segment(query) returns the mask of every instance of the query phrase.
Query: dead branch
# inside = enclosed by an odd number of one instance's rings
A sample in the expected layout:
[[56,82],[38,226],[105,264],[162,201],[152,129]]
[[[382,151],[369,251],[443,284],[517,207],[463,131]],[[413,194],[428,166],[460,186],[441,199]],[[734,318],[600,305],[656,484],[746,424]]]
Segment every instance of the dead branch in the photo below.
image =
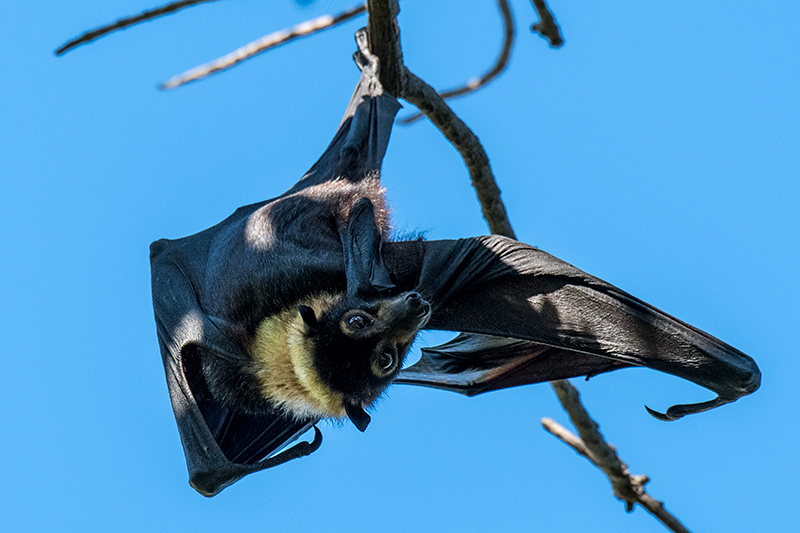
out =
[[367,10],[366,4],[362,4],[336,15],[325,15],[303,22],[293,27],[268,34],[220,58],[194,68],[173,77],[160,85],[161,89],[173,89],[190,82],[199,80],[232,67],[257,55],[297,39],[315,34],[329,28],[336,26],[353,18]]
[[483,216],[489,226],[491,233],[516,238],[508,218],[504,203],[500,197],[500,190],[493,175],[487,155],[476,135],[470,129],[452,110],[433,88],[407,70],[408,85],[402,94],[403,98],[417,107],[445,136],[461,155],[467,167],[482,210]]
[[[500,196],[500,192],[490,166],[488,157],[476,135],[471,130],[452,110],[435,90],[408,70],[403,63],[401,52],[393,52],[389,59],[379,56],[373,47],[372,53],[378,55],[381,67],[380,72],[381,82],[388,91],[414,105],[429,118],[459,152],[468,168],[472,184],[475,189],[486,221],[492,233],[513,237],[515,236]],[[370,16],[370,32],[375,31],[392,41],[381,45],[392,50],[401,50],[399,35],[396,19],[399,9],[398,0],[370,0],[368,4]],[[396,93],[387,88],[386,82],[393,83]],[[371,48],[377,40],[371,34]],[[373,12],[373,4],[379,5]]]
[[381,83],[385,90],[396,97],[400,97],[406,83],[402,50],[400,42],[400,32],[397,19],[400,9],[398,0],[367,0],[369,14],[368,27],[370,51],[380,59],[380,70],[379,75]]
[[598,424],[591,418],[581,402],[579,392],[566,379],[551,383],[561,403],[581,437],[575,435],[551,419],[543,418],[541,422],[545,429],[585,457],[605,473],[611,482],[614,494],[617,498],[625,502],[627,512],[632,511],[635,504],[639,504],[672,531],[679,533],[688,533],[688,529],[673,515],[664,508],[663,503],[656,500],[647,494],[644,487],[649,480],[647,476],[631,475],[626,464],[620,460],[614,448],[606,442],[599,430]]
[[67,42],[55,51],[56,56],[62,55],[68,51],[76,47],[90,42],[115,31],[124,29],[133,25],[166,15],[171,14],[188,7],[217,0],[180,0],[160,7],[149,10],[137,15],[120,19],[115,22],[87,32],[76,38]]
[[[502,16],[504,35],[501,51],[494,65],[485,73],[481,76],[470,80],[463,86],[439,93],[444,100],[465,95],[476,91],[483,87],[492,81],[504,71],[508,63],[513,45],[515,33],[515,25],[512,11],[507,0],[498,0],[498,7]],[[398,121],[399,124],[407,125],[416,121],[422,117],[422,113],[415,113]]]
[[540,18],[540,22],[534,24],[530,27],[533,32],[538,33],[548,41],[551,47],[557,48],[563,46],[563,39],[560,33],[560,29],[544,0],[532,0],[532,3]]

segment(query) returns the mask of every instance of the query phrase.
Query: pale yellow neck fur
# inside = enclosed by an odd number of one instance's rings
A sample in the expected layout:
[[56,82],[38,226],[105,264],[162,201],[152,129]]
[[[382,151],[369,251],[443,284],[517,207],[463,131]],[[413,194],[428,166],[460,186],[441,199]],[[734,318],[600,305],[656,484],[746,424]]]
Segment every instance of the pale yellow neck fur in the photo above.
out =
[[[305,325],[296,305],[277,314],[264,319],[257,329],[250,351],[257,368],[257,375],[264,398],[287,413],[302,418],[311,417],[345,417],[342,394],[325,385],[315,370],[312,359],[314,341],[306,335]],[[322,294],[297,303],[311,307],[318,318],[342,297],[328,294]]]

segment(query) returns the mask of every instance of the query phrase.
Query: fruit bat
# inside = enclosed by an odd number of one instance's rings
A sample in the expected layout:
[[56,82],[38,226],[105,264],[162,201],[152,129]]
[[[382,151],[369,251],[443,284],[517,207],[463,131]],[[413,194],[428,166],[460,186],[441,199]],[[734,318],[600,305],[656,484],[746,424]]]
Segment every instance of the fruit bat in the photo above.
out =
[[[692,381],[717,393],[716,400],[672,407],[657,417],[669,420],[731,402],[758,389],[761,374],[752,359],[729,345],[538,249],[498,235],[454,240],[388,240],[389,220],[378,174],[399,103],[383,90],[377,76],[377,59],[369,53],[364,32],[358,33],[355,59],[362,73],[334,139],[317,162],[290,190],[273,199],[240,208],[219,224],[184,239],[155,241],[151,246],[152,290],[158,338],[172,403],[193,488],[210,497],[243,476],[311,453],[321,445],[321,434],[314,424],[324,418],[348,418],[363,432],[370,420],[367,409],[392,381],[440,388],[470,395],[515,386],[577,376],[590,376],[630,366],[645,366]],[[461,332],[450,343],[423,349],[420,361],[403,370],[404,357],[420,328]],[[313,426],[314,440],[284,448]]]

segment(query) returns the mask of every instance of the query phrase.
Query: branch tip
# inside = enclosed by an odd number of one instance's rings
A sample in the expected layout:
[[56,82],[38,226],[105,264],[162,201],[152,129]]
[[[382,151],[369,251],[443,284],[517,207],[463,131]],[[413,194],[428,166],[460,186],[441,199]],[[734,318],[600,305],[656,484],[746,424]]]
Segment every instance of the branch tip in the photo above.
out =
[[151,20],[166,15],[171,14],[188,7],[217,0],[179,0],[144,12],[137,15],[120,19],[113,23],[86,32],[78,37],[67,42],[55,51],[55,55],[59,56],[81,45],[86,44],[113,32],[127,28],[133,25]]
[[531,31],[539,34],[547,40],[552,48],[558,48],[562,46],[564,42],[560,32],[560,29],[545,0],[532,0],[532,3],[541,21],[531,26]]

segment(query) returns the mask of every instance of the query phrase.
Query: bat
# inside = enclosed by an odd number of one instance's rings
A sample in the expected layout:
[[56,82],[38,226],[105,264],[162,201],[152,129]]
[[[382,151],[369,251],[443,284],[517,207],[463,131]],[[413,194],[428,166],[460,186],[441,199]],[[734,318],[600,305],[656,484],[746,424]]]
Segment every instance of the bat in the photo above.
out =
[[[321,445],[322,436],[315,423],[325,418],[348,419],[362,432],[367,428],[372,404],[391,383],[422,385],[473,395],[509,387],[577,376],[590,376],[631,366],[644,366],[683,378],[716,392],[715,400],[672,407],[656,416],[667,421],[716,407],[757,390],[761,374],[750,356],[537,248],[498,235],[452,240],[390,241],[388,213],[380,181],[380,169],[399,102],[383,90],[377,76],[377,59],[368,51],[366,33],[356,33],[359,50],[354,56],[362,74],[332,143],[298,183],[277,198],[239,208],[220,224],[182,239],[155,241],[151,246],[152,292],[158,340],[192,487],[210,497],[244,476],[310,454]],[[403,361],[418,331],[424,329],[461,332],[451,342],[423,349],[420,361],[404,370]],[[286,447],[313,426],[315,438]]]

